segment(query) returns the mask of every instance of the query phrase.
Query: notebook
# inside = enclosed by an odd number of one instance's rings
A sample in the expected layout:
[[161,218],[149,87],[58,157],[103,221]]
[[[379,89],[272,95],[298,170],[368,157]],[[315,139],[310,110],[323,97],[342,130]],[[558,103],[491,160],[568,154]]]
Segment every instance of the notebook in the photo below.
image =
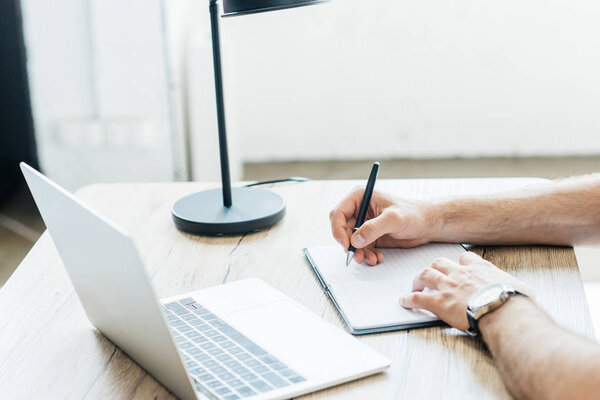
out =
[[413,279],[420,270],[429,265],[438,257],[446,257],[456,262],[465,249],[460,244],[433,243],[410,249],[380,249],[384,255],[384,262],[373,267],[353,261],[348,267],[345,266],[346,254],[339,245],[305,248],[304,253],[325,292],[330,298],[350,333],[357,335],[389,331],[443,325],[431,312],[405,309],[399,303],[400,295],[411,292]]

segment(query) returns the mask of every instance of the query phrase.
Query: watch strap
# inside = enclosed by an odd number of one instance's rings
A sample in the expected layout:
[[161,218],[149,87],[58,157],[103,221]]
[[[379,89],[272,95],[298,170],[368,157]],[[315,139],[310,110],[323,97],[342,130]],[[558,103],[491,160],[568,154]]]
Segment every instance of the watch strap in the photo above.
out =
[[503,305],[512,297],[519,295],[529,297],[524,293],[511,287],[511,290],[505,291],[500,298],[504,297],[503,301],[497,307],[486,312],[476,317],[474,312],[468,307],[466,313],[469,327],[466,331],[467,334],[471,336],[480,336],[481,334],[479,327],[479,319],[484,316],[498,309]]

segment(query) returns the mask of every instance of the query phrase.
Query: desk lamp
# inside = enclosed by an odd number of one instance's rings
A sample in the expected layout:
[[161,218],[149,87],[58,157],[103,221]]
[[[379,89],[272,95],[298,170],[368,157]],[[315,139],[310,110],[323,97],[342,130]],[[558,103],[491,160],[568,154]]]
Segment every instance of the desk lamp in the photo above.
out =
[[[231,187],[227,144],[220,48],[218,9],[217,0],[210,0],[209,6],[211,27],[217,115],[222,188],[203,191],[191,194],[180,199],[172,206],[173,219],[177,228],[185,232],[202,235],[232,235],[258,231],[279,222],[285,216],[285,200],[275,192],[249,187]],[[328,0],[223,0],[224,17],[264,12],[321,3]]]

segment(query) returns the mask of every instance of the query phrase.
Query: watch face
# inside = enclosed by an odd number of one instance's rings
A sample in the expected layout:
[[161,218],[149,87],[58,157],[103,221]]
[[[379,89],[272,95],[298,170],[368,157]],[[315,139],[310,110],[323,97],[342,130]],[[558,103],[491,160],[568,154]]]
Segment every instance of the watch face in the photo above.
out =
[[498,299],[505,290],[505,285],[500,283],[484,287],[473,294],[469,302],[469,308],[474,309],[481,308],[494,302]]

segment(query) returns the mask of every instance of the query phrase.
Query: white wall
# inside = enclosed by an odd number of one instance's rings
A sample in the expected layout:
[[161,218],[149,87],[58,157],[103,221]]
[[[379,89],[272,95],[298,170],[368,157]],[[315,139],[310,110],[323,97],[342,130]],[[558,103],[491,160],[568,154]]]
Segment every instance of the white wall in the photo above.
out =
[[88,183],[114,181],[152,181],[171,180],[181,175],[181,165],[177,164],[177,149],[173,144],[174,140],[168,92],[162,5],[159,0],[80,0],[22,0],[33,112],[37,139],[42,167],[47,174],[72,190]]
[[[240,177],[241,160],[353,159],[514,155],[600,154],[600,26],[600,4],[589,0],[571,2],[566,0],[482,2],[473,0],[387,1],[332,0],[329,4],[221,20],[226,103],[233,175]],[[195,180],[219,179],[208,4],[205,0],[53,0],[22,0],[35,122],[42,162],[46,172],[71,188],[90,182],[182,179],[186,176],[184,133],[190,133],[189,167]]]
[[509,0],[496,2],[471,0],[392,1],[386,0],[334,0],[329,4],[223,20],[225,62],[232,111],[236,116],[245,159],[250,161],[302,159],[521,155],[587,154],[600,152],[600,11],[600,2],[589,0]]

